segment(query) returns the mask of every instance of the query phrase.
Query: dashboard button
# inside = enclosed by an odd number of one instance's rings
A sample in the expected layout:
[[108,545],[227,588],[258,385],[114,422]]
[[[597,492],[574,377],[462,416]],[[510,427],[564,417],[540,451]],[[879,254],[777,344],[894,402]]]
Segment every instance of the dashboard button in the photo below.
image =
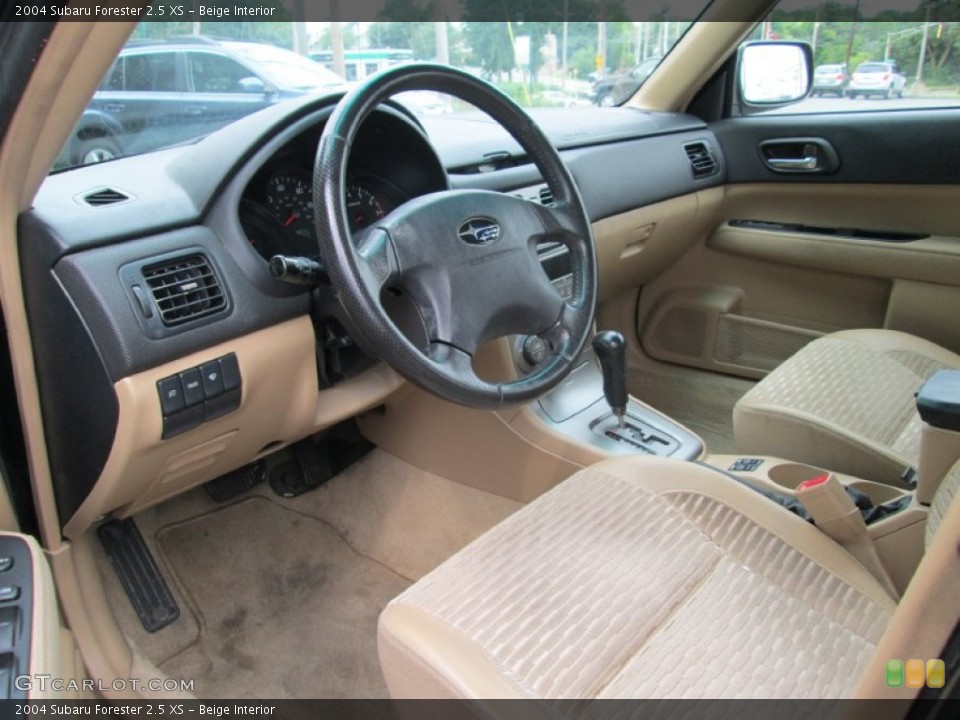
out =
[[185,404],[181,382],[179,376],[172,376],[161,380],[157,383],[163,415],[168,416],[178,412],[184,408]]
[[202,379],[204,393],[206,398],[210,399],[219,395],[223,392],[224,388],[222,373],[219,361],[215,361],[217,360],[203,364],[200,368]]
[[231,390],[240,387],[241,383],[241,376],[237,357],[233,352],[219,359],[222,374],[223,386],[225,391]]
[[199,404],[205,400],[204,391],[199,369],[194,368],[180,374],[180,378],[183,389],[185,403],[187,407]]
[[205,421],[210,421],[216,419],[232,412],[240,407],[241,396],[241,392],[239,388],[229,390],[214,398],[207,400],[205,404]]
[[204,405],[196,405],[180,411],[170,416],[164,417],[162,437],[165,439],[183,433],[200,425],[204,419]]

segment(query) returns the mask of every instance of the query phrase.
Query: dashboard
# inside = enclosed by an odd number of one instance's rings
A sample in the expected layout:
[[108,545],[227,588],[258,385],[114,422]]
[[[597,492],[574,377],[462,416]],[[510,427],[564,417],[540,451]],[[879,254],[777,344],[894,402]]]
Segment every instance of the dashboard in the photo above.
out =
[[[311,288],[281,282],[270,274],[268,259],[276,254],[317,258],[316,222],[325,222],[314,202],[313,161],[321,133],[337,96],[294,99],[246,117],[196,143],[50,175],[38,194],[33,208],[19,217],[20,260],[56,498],[65,537],[77,536],[106,512],[126,516],[379,404],[405,384],[400,376],[363,350],[329,285]],[[510,193],[535,202],[550,203],[549,189],[514,141],[492,121],[469,116],[419,119],[388,103],[369,116],[355,139],[347,167],[346,209],[352,230],[366,228],[413,198],[449,189],[475,188]],[[534,115],[569,165],[594,224],[660,201],[716,187],[724,182],[725,165],[716,139],[701,121],[690,116],[612,108],[559,110]],[[169,391],[187,391],[190,377],[220,368],[230,386],[215,382],[210,397],[194,391],[192,405],[183,406]],[[629,278],[631,264],[644,258],[599,246],[601,277]],[[718,170],[708,178],[693,175],[686,149],[692,142],[712,146]],[[540,258],[548,276],[561,285],[567,272],[562,248],[548,247]],[[396,316],[416,319],[416,309],[400,305]],[[614,275],[602,273],[616,263]]]

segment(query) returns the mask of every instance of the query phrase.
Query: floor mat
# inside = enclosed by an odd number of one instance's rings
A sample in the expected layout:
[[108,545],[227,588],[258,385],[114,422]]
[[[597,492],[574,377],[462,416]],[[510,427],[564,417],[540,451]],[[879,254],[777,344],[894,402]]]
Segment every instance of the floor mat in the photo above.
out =
[[684,425],[702,437],[710,454],[736,453],[732,425],[732,411],[737,401],[754,385],[753,381],[695,369],[652,363],[639,368],[633,367],[629,370],[628,383],[631,394]]
[[273,496],[268,486],[260,486],[254,492],[271,497],[274,502],[327,522],[357,551],[386,565],[401,575],[412,580],[418,579],[480,535],[522,507],[521,503],[454,482],[419,469],[381,450],[377,449],[316,490],[290,500]]
[[357,553],[327,524],[264,499],[255,497],[165,529],[159,532],[157,545],[191,605],[200,627],[198,641],[160,667],[172,677],[194,679],[196,695],[206,698],[343,698],[386,697],[376,653],[376,621],[384,605],[410,584],[388,568]]

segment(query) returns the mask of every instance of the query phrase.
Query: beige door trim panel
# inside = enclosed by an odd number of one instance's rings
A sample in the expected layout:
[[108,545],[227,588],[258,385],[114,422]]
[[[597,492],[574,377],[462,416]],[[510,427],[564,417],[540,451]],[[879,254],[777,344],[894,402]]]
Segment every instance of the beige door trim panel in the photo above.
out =
[[915,280],[960,286],[960,237],[933,236],[905,243],[882,242],[795,232],[782,232],[733,226],[726,222],[718,227],[708,241],[710,248],[729,253],[787,264],[882,278]]
[[[401,386],[403,381],[390,369],[380,366],[328,390],[319,391],[314,331],[309,317],[304,316],[206,349],[118,381],[114,386],[119,406],[119,418],[111,452],[97,483],[64,528],[65,537],[77,539],[100,517],[109,511],[125,517],[223,474],[377,404]],[[242,379],[242,396],[240,409],[185,433],[162,440],[163,421],[156,381],[231,353],[236,353]]]

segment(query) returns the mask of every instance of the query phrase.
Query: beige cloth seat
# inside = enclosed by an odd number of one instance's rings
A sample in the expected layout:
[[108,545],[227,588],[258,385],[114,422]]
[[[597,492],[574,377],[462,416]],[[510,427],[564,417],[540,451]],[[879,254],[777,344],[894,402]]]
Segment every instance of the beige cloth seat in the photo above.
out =
[[735,406],[733,420],[736,445],[740,453],[777,456],[884,483],[899,484],[904,469],[917,466],[920,448],[921,421],[916,409],[915,393],[923,382],[939,369],[960,369],[960,357],[932,343],[902,332],[883,330],[855,330],[835,333],[811,342],[758,383]]
[[[648,456],[610,460],[582,471],[497,526],[396,598],[381,614],[379,634],[380,663],[393,698],[619,698],[836,697],[849,696],[895,612],[897,604],[859,563],[813,526],[723,474],[694,464]],[[960,484],[960,462],[937,496],[936,524],[940,522]],[[941,599],[955,609],[960,596]],[[956,564],[949,542],[943,551]]]

